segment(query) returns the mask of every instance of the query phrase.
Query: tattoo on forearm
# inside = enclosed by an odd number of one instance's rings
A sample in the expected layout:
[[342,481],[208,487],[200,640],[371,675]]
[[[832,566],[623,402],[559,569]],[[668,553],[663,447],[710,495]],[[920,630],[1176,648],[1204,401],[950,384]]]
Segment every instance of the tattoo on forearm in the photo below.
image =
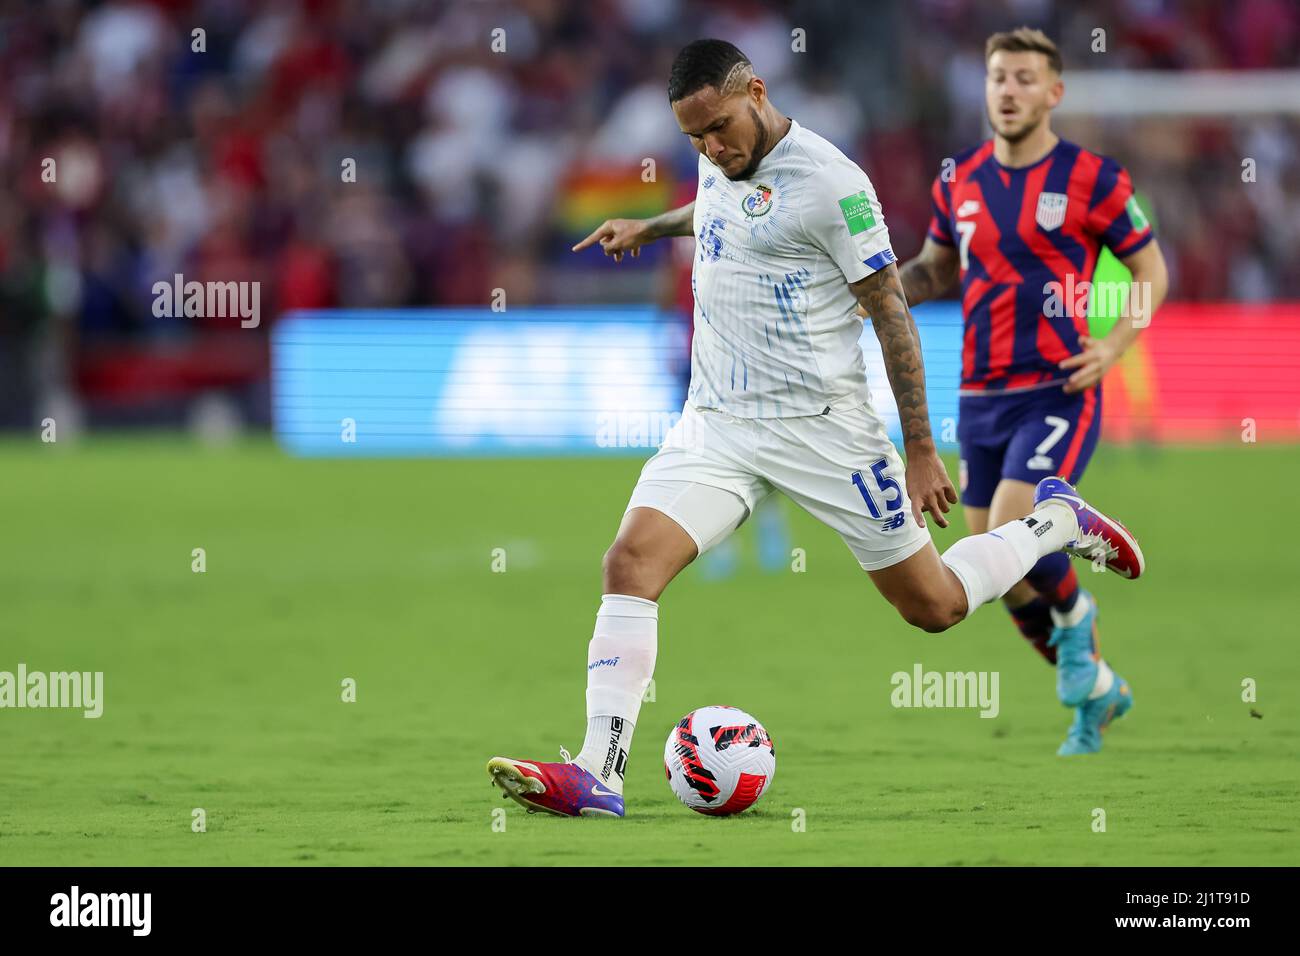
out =
[[684,206],[652,218],[647,225],[655,237],[689,236],[693,235],[693,213],[694,201]]
[[859,301],[870,316],[883,353],[888,378],[897,403],[905,444],[929,440],[931,436],[925,385],[924,368],[918,332],[908,309],[898,271],[886,268],[865,280],[867,287],[859,297]]

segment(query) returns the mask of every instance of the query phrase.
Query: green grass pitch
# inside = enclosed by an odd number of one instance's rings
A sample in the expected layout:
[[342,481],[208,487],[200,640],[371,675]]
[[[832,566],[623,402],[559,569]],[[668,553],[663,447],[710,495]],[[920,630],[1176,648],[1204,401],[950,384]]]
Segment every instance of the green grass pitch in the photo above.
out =
[[[836,535],[786,504],[807,571],[763,575],[750,556],[735,577],[714,583],[690,567],[663,596],[655,700],[643,707],[630,763],[626,820],[566,820],[527,814],[491,787],[483,765],[494,754],[551,759],[582,744],[586,652],[600,590],[599,567],[641,463],[637,460],[293,461],[264,440],[212,452],[178,440],[99,439],[71,448],[10,441],[0,446],[6,513],[0,537],[0,669],[104,671],[106,705],[98,721],[67,710],[0,710],[0,864],[920,864],[1299,864],[1300,670],[1295,613],[1297,448],[1247,445],[1203,450],[1100,450],[1082,487],[1136,530],[1148,555],[1149,575],[1137,584],[1079,569],[1100,600],[1102,649],[1135,689],[1135,709],[1111,729],[1101,756],[1063,760],[1053,754],[1071,717],[1054,699],[1054,677],[994,606],[942,636],[912,631],[881,601]],[[704,703],[730,703],[758,714],[778,744],[775,783],[754,810],[728,820],[701,817],[680,807],[663,780],[662,746],[675,719]],[[928,670],[998,670],[1002,712],[983,720],[972,710],[893,709],[890,676],[919,662]],[[1258,701],[1242,702],[1242,679],[1258,681]],[[206,573],[191,572],[191,551],[205,548]],[[341,681],[356,679],[357,702],[341,701]],[[506,573],[491,571],[493,548],[505,548]],[[206,833],[191,832],[193,809],[206,811]],[[1106,832],[1093,832],[1094,809],[1105,810]],[[937,532],[941,549],[959,532]]]

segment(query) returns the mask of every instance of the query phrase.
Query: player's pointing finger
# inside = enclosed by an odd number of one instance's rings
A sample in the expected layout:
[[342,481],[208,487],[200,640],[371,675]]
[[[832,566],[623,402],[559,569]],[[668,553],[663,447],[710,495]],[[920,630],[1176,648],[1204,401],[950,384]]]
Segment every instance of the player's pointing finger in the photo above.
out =
[[607,231],[608,223],[603,223],[588,236],[577,244],[573,246],[571,251],[577,252],[592,245],[600,237]]

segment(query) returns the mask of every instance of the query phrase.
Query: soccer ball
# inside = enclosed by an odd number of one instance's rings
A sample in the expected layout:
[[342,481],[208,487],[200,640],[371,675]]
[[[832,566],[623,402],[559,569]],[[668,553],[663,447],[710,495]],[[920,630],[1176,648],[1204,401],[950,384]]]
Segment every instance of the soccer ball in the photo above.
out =
[[706,706],[689,713],[676,724],[668,738],[665,749],[665,770],[671,788],[683,804],[695,811],[710,815],[727,815],[741,812],[755,803],[770,784],[775,772],[775,755],[773,742],[764,727],[752,716],[736,708],[725,706]]

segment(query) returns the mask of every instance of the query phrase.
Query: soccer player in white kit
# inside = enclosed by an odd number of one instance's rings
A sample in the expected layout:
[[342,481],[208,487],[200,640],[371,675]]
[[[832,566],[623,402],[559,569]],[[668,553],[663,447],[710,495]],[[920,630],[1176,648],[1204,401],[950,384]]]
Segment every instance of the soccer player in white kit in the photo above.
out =
[[[1060,478],[1045,479],[1030,516],[960,540],[941,556],[931,541],[924,513],[946,528],[945,515],[958,498],[931,436],[919,339],[903,293],[881,206],[866,174],[831,143],[778,112],[745,55],[725,40],[698,40],[677,54],[669,81],[669,101],[680,127],[700,153],[696,201],[650,220],[607,220],[574,250],[597,243],[616,261],[660,237],[695,235],[693,373],[682,417],[643,469],[603,565],[603,594],[588,655],[587,734],[580,754],[561,763],[494,757],[487,765],[492,782],[527,808],[562,815],[624,815],[623,776],[644,690],[652,677],[657,647],[657,601],[669,582],[691,561],[735,531],[763,496],[777,490],[838,532],[876,587],[910,624],[930,632],[944,631],[1015,585],[1041,557],[1059,550],[1097,558],[1124,577],[1137,578],[1144,564],[1136,542],[1123,526],[1089,506]],[[871,404],[861,349],[859,304],[873,322],[899,412],[907,460],[905,466]]]

